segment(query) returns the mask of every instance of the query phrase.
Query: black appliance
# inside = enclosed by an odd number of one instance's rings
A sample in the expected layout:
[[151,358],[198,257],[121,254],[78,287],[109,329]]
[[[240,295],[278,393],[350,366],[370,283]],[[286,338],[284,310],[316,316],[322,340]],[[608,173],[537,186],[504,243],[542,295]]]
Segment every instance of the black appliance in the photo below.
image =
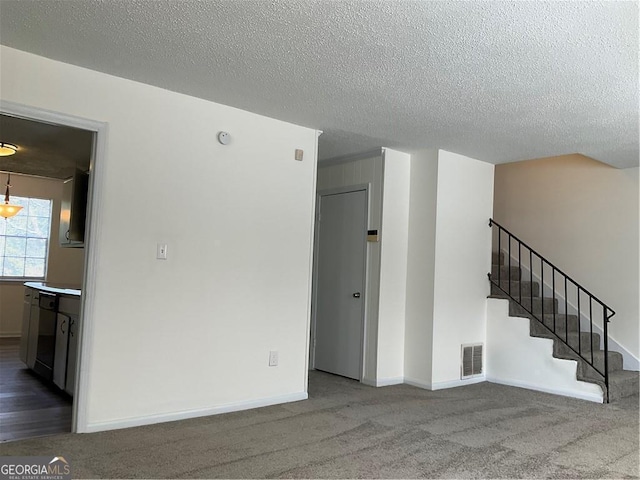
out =
[[57,310],[58,295],[46,293],[41,291],[39,302],[39,316],[37,336],[37,343],[35,364],[33,368],[38,374],[50,381],[53,376],[53,369],[55,350]]

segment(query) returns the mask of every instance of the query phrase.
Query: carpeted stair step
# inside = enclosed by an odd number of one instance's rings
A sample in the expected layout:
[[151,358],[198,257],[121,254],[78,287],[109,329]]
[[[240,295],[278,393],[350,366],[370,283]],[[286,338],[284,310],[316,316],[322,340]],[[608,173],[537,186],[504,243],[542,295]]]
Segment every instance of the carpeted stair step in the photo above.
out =
[[[598,350],[593,352],[593,367],[586,361],[579,361],[578,370],[579,376],[585,379],[601,379],[600,375],[592,370],[594,366],[597,372],[604,372],[604,351]],[[622,371],[623,367],[623,360],[622,356],[619,352],[609,351],[608,358],[608,369],[610,374],[617,371]],[[557,358],[560,358],[575,360],[581,360],[576,353],[571,352],[565,355],[562,355]],[[588,360],[591,360],[590,355]]]
[[558,358],[571,358],[578,354],[589,361],[591,360],[591,351],[595,352],[600,351],[600,335],[596,333],[592,334],[585,332],[570,331],[568,334],[564,331],[554,333],[548,329],[534,318],[530,318],[530,336],[535,337],[548,338],[554,340],[553,351],[554,356]]
[[[570,332],[566,336],[564,331],[557,334],[555,334],[540,323],[537,319],[531,318],[530,321],[530,335],[534,337],[547,338],[555,340],[560,337],[560,341],[556,343],[563,345],[562,342],[566,342],[575,350],[584,354],[582,355],[590,355],[591,350],[599,350],[600,346],[600,335],[596,333],[591,334],[588,332],[581,332],[579,336],[577,332]],[[554,352],[556,347],[554,346]]]
[[639,396],[640,376],[639,372],[633,371],[622,370],[620,371],[612,372],[609,376],[609,401],[611,402],[634,395]]
[[542,298],[540,297],[534,297],[532,303],[531,298],[523,297],[520,305],[513,301],[509,301],[509,316],[528,316],[529,312],[526,310],[531,310],[535,315],[540,315],[544,306],[544,313],[547,314],[557,310],[558,306],[558,301],[559,300],[547,297]]
[[[504,265],[502,266],[494,264],[491,270],[491,278],[497,281],[499,273],[500,277],[500,281],[508,281],[509,279],[512,281],[517,281],[521,279],[521,269],[516,266],[509,267]],[[511,275],[509,278],[509,273]]]
[[[640,373],[635,371],[621,370],[609,371],[609,402],[614,402],[622,398],[639,395]],[[576,376],[578,380],[596,384],[600,386],[605,394],[604,400],[606,403],[606,390],[604,380],[602,376],[594,371],[592,367],[583,362],[578,362],[578,367]]]
[[[596,384],[600,386],[605,394],[605,402],[607,393],[603,377],[599,372],[604,370],[605,353],[600,348],[600,334],[580,331],[580,322],[578,316],[553,313],[558,311],[558,299],[539,296],[539,282],[523,281],[520,267],[505,265],[505,253],[492,252],[491,287],[491,298],[509,299],[509,315],[515,317],[526,317],[530,319],[530,336],[536,337],[553,339],[553,357],[577,361],[576,376],[577,380]],[[634,395],[640,395],[640,372],[623,370],[623,357],[619,352],[609,351],[607,356],[609,385],[608,394],[610,402]],[[503,290],[510,292],[512,297],[519,299],[519,303],[511,299]],[[500,288],[494,282],[499,283]]]
[[559,334],[564,336],[565,332],[573,333],[577,333],[580,329],[578,318],[576,315],[552,314],[546,314],[543,316],[544,324]]
[[515,298],[528,297],[537,297],[539,294],[539,282],[519,281],[515,281],[501,280],[499,288],[493,281],[498,281],[492,277],[491,290],[491,295],[500,295],[506,292]]
[[[559,358],[564,358],[578,352],[582,358],[591,361],[591,352],[593,351],[594,355],[594,359],[597,352],[601,351],[599,343],[600,339],[598,334],[591,334],[582,332],[578,338],[578,333],[571,333],[565,341],[565,335],[559,335],[561,341],[555,340],[553,350],[555,356]],[[591,342],[589,342],[589,337],[591,337]]]
[[[623,370],[623,358],[621,353],[614,351],[608,351],[608,369],[610,373]],[[596,368],[601,371],[604,371],[604,351],[599,350],[594,352],[593,353],[593,362]]]

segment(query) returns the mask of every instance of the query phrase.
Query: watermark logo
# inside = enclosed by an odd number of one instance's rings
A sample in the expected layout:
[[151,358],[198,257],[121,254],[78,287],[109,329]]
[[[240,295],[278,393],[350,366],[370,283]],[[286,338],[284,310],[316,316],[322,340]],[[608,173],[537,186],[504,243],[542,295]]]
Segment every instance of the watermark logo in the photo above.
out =
[[61,456],[39,456],[37,457],[0,457],[0,480],[71,480],[71,466],[67,460]]

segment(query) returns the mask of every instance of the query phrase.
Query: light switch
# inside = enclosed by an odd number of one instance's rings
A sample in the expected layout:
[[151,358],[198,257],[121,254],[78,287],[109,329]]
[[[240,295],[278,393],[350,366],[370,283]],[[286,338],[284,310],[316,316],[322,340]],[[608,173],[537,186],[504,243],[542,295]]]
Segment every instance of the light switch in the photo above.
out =
[[167,244],[163,244],[159,243],[157,245],[157,257],[155,258],[165,260],[167,259]]
[[295,160],[300,161],[304,160],[303,159],[303,150],[301,149],[296,149],[295,152]]

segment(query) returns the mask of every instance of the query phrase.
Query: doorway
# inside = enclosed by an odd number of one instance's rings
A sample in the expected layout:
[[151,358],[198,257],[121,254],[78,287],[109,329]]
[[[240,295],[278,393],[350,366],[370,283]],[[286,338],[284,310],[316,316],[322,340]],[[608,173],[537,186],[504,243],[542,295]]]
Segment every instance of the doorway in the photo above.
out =
[[365,297],[366,241],[368,210],[368,186],[322,192],[318,193],[317,206],[318,212],[314,258],[314,289],[313,368],[357,380],[362,380],[363,361]]
[[[86,392],[90,345],[92,295],[95,279],[91,240],[99,222],[97,204],[99,185],[95,178],[100,176],[105,142],[106,124],[72,116],[25,106],[11,102],[1,101],[0,114],[18,124],[31,123],[42,139],[39,145],[28,143],[29,134],[21,141],[16,139],[15,144],[25,143],[24,154],[31,153],[30,161],[0,169],[22,175],[26,179],[33,178],[34,182],[23,180],[23,184],[57,180],[62,182],[68,168],[88,174],[88,194],[84,202],[86,209],[86,230],[84,238],[84,251],[75,263],[79,268],[78,280],[70,283],[60,276],[60,268],[69,267],[68,257],[58,257],[54,263],[58,272],[55,283],[66,283],[56,299],[56,348],[52,375],[40,375],[19,357],[25,356],[21,350],[13,365],[24,382],[24,389],[31,385],[33,391],[62,397],[72,404],[69,409],[59,408],[52,398],[42,397],[42,401],[52,407],[50,413],[64,411],[63,417],[50,424],[47,431],[39,431],[33,416],[22,413],[22,418],[29,418],[34,428],[17,428],[13,439],[25,438],[64,431],[81,432],[86,430]],[[76,135],[73,130],[81,131],[89,138],[88,147],[82,151],[87,163],[63,161],[62,157],[72,157],[70,151],[60,152],[59,163],[54,155],[36,155],[40,147],[45,151],[54,150],[55,136],[45,141],[45,133],[59,132],[65,138],[58,138],[58,143],[78,146],[79,142],[69,142],[65,135]],[[61,214],[62,199],[52,201],[49,243],[49,256],[52,248],[68,247],[60,250],[81,250],[78,245],[63,245],[63,238],[72,244],[69,233],[63,235],[57,219],[66,216]],[[3,360],[8,361],[18,354],[19,338],[18,343],[11,348],[11,339],[3,339]],[[58,338],[58,326],[60,331],[74,339],[65,343],[67,350],[58,348],[64,337]],[[51,269],[40,278],[40,282],[50,282]],[[38,164],[37,156],[49,159],[47,164]],[[66,425],[66,430],[53,431],[57,427],[51,424]],[[68,366],[65,371],[56,370],[56,364]],[[13,283],[17,287],[22,287],[23,279]],[[58,285],[38,284],[47,287],[57,288]],[[19,196],[19,192],[12,189],[11,195]],[[14,309],[10,313],[13,318],[18,312]],[[49,257],[47,269],[53,268]],[[15,421],[20,422],[20,415],[15,415]],[[34,386],[33,381],[39,382],[41,386]],[[22,336],[22,328],[16,332]],[[66,180],[63,190],[68,186]]]

